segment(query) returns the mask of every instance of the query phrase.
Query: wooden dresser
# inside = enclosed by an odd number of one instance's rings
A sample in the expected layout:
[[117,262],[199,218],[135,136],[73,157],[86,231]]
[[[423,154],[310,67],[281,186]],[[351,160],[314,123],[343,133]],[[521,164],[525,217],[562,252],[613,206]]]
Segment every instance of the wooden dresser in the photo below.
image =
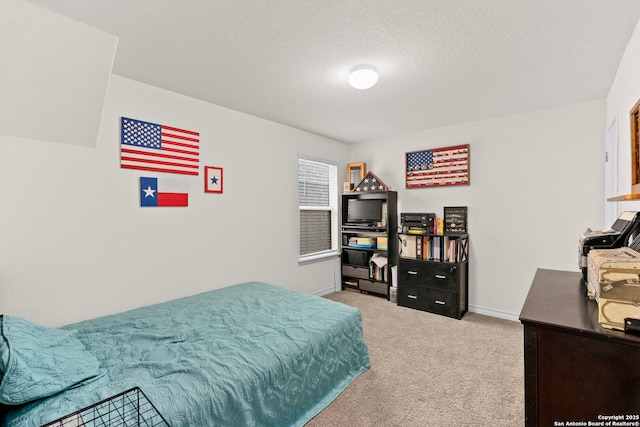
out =
[[634,423],[628,425],[640,425],[640,336],[603,328],[598,323],[596,302],[588,299],[585,285],[579,272],[538,269],[521,312],[520,319],[524,326],[525,408],[525,425],[529,427],[538,426],[584,425],[570,423],[583,422],[587,425],[614,420]]

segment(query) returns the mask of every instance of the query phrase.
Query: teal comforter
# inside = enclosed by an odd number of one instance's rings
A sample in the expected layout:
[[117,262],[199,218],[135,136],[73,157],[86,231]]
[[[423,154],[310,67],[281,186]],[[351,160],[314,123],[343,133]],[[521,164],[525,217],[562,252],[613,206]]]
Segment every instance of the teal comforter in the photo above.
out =
[[71,331],[99,361],[99,374],[56,395],[29,403],[10,412],[6,422],[8,427],[41,425],[138,385],[172,427],[221,426],[301,426],[323,409],[356,377],[369,368],[369,353],[363,337],[359,310],[336,302],[262,283],[251,282],[67,326],[62,329]]

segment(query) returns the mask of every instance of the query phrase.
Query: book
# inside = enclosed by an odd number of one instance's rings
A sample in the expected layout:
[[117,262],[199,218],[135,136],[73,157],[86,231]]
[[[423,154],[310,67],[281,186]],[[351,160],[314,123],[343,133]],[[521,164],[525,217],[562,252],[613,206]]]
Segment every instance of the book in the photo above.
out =
[[403,234],[400,236],[401,244],[401,248],[400,255],[405,258],[416,258],[416,240],[417,236],[413,235]]

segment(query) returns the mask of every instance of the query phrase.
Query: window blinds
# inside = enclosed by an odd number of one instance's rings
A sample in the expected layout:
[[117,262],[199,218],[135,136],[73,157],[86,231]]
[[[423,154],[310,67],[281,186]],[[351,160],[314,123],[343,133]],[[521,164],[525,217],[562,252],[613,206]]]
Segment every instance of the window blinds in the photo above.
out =
[[299,158],[298,164],[299,210],[300,236],[300,257],[320,254],[337,250],[337,166],[329,163]]

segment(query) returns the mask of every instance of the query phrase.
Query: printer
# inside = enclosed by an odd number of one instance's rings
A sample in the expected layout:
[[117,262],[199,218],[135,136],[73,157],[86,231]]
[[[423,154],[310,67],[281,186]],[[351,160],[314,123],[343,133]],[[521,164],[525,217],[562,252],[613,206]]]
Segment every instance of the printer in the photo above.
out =
[[434,229],[434,221],[436,221],[436,213],[401,213],[401,219],[402,233],[413,234],[431,234]]
[[595,230],[588,229],[582,233],[578,243],[578,265],[582,272],[584,281],[588,282],[588,254],[591,249],[614,249],[628,246],[631,241],[635,239],[636,235],[640,230],[640,212],[634,211],[624,211],[620,215],[609,229]]

